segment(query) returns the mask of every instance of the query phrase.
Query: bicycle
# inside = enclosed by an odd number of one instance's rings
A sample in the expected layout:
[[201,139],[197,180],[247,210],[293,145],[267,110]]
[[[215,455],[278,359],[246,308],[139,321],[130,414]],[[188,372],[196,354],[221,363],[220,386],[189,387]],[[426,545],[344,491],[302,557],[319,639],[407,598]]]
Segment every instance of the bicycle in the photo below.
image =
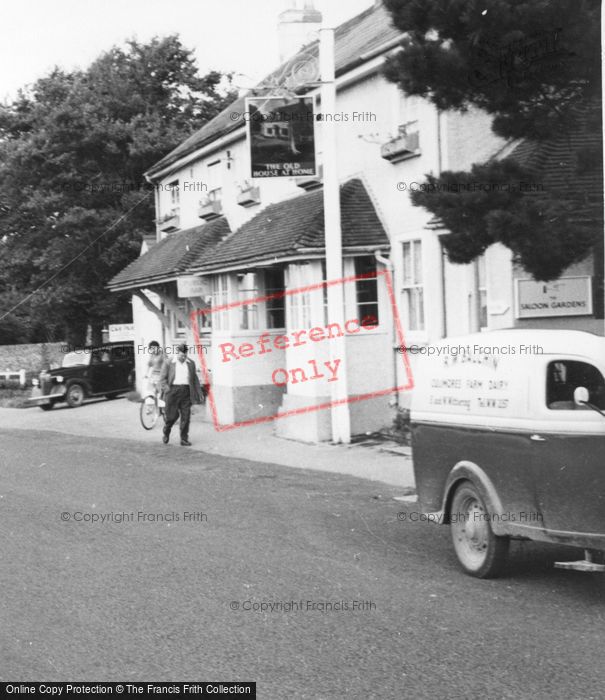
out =
[[139,416],[141,420],[141,424],[145,430],[152,430],[157,422],[160,416],[164,416],[166,412],[166,402],[161,399],[157,391],[155,393],[144,396],[141,402],[141,407],[139,412]]
[[[165,417],[165,401],[161,399],[159,393],[157,392],[147,394],[141,401],[140,410],[140,420],[144,429],[149,430],[154,428],[160,416]],[[202,384],[202,405],[205,405],[207,399],[209,387],[207,384]]]

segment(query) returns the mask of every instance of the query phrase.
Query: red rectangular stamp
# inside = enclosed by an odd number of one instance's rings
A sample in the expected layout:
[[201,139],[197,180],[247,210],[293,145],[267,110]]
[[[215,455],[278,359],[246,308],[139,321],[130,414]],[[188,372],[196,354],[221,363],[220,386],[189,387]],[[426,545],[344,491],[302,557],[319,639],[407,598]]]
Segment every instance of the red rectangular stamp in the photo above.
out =
[[[357,403],[413,389],[413,380],[407,353],[396,351],[405,347],[404,333],[397,309],[391,274],[387,269],[299,287],[196,310],[190,315],[204,383],[208,386],[208,402],[215,430],[224,431],[331,408],[336,405]],[[326,302],[327,288],[332,285],[343,285],[344,309],[354,309],[342,324],[327,322]],[[212,325],[210,353],[200,352],[200,328]],[[273,318],[272,325],[285,327],[265,328],[258,321],[262,318]],[[341,382],[340,397],[337,401],[334,382]],[[211,324],[199,322],[203,316],[211,319]],[[280,317],[270,315],[281,308]]]

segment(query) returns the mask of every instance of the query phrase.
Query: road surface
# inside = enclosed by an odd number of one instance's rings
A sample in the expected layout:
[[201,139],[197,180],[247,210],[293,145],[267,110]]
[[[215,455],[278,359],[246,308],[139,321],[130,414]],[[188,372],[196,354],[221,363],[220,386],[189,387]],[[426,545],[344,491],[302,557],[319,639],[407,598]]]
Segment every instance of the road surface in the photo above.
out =
[[90,438],[51,432],[0,430],[0,521],[2,549],[0,612],[0,680],[99,681],[257,681],[258,698],[529,698],[594,699],[605,697],[604,638],[605,578],[551,569],[556,556],[572,558],[575,552],[531,544],[515,544],[508,577],[493,581],[477,581],[458,571],[446,528],[412,520],[416,505],[395,500],[399,489],[348,476],[301,470],[195,452],[179,446]]

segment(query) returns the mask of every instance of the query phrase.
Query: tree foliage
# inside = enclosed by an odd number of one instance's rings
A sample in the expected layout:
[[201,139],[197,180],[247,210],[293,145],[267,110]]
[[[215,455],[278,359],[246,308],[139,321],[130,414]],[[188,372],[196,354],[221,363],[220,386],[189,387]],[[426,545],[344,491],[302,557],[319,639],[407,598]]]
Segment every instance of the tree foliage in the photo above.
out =
[[108,294],[104,284],[137,255],[143,234],[153,232],[154,205],[152,189],[143,180],[143,172],[233,100],[228,77],[214,71],[199,77],[192,52],[184,48],[175,35],[142,44],[132,40],[123,48],[115,47],[98,58],[87,70],[68,72],[56,69],[19,94],[16,100],[0,108],[0,255],[3,261],[0,277],[0,317],[13,307],[15,298],[28,301],[4,319],[0,333],[22,334],[24,312],[28,321],[30,340],[45,340],[57,333],[75,343],[82,343],[89,324],[98,340],[103,322],[129,320],[128,295]]
[[578,218],[575,203],[544,192],[523,191],[519,183],[532,183],[536,179],[534,173],[511,159],[472,166],[470,172],[445,171],[440,177],[427,176],[427,181],[421,189],[411,193],[412,202],[433,212],[452,234],[443,237],[443,244],[451,263],[468,263],[485,252],[490,245],[498,242],[508,247],[517,261],[536,279],[549,280],[557,278],[569,265],[582,259],[595,243],[598,232],[593,225]]
[[592,99],[600,94],[600,2],[596,0],[384,0],[395,24],[405,35],[401,50],[387,62],[386,75],[408,94],[430,98],[439,109],[464,109],[472,104],[494,116],[493,130],[503,137],[544,139],[573,124],[573,108],[580,102]]
[[[404,33],[401,51],[386,62],[385,75],[406,93],[427,98],[441,110],[465,110],[474,106],[493,116],[493,132],[507,139],[552,140],[576,128],[578,117],[591,108],[600,117],[600,3],[596,0],[384,0],[396,26]],[[557,278],[569,265],[587,256],[602,232],[601,216],[597,214],[591,223],[579,216],[578,202],[560,191],[529,192],[506,192],[505,184],[536,181],[536,174],[514,163],[504,161],[474,166],[470,172],[447,172],[427,179],[425,190],[411,194],[413,203],[426,208],[442,220],[451,233],[442,239],[451,262],[468,263],[482,253],[491,243],[500,242],[512,249],[515,260],[537,279],[546,280]],[[571,154],[576,161],[590,170],[603,167],[600,151]],[[504,185],[500,192],[467,190],[453,185],[476,182]],[[592,123],[593,133],[600,134],[600,118]]]

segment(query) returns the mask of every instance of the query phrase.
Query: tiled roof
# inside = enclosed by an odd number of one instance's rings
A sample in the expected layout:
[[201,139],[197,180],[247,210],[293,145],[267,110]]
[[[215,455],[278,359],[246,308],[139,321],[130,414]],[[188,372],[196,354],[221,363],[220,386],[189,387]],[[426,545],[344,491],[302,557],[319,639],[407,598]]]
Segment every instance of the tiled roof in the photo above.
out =
[[602,207],[603,187],[601,107],[598,103],[583,109],[578,109],[574,126],[556,137],[542,142],[525,140],[518,145],[509,156],[535,173],[535,183],[542,185],[546,192],[559,193],[566,198],[576,200],[587,210],[595,205]]
[[[390,42],[402,36],[400,31],[392,25],[391,16],[381,3],[373,6],[339,26],[335,31],[335,67],[337,76],[368,60],[371,54]],[[235,112],[242,114],[245,110],[245,96],[242,96],[149,169],[147,173],[150,176],[184,156],[243,126],[244,122],[240,119],[232,120],[230,115]],[[278,82],[283,83],[287,76],[310,59],[318,57],[318,41],[305,47],[263,80],[261,84]],[[250,96],[270,93],[271,89],[256,89],[251,92]]]
[[136,259],[109,281],[108,287],[113,290],[129,288],[135,288],[172,278],[181,273],[195,260],[203,260],[208,251],[224,237],[231,232],[226,218],[222,217],[205,224],[198,226],[169,235],[157,243],[146,253]]
[[[242,268],[263,262],[299,255],[303,256],[312,251],[318,254],[325,253],[323,193],[321,189],[294,198],[270,205],[207,253],[190,264],[187,273],[215,271],[226,268]],[[341,219],[343,252],[359,246],[389,249],[389,239],[377,215],[372,202],[361,180],[353,179],[341,186]]]

